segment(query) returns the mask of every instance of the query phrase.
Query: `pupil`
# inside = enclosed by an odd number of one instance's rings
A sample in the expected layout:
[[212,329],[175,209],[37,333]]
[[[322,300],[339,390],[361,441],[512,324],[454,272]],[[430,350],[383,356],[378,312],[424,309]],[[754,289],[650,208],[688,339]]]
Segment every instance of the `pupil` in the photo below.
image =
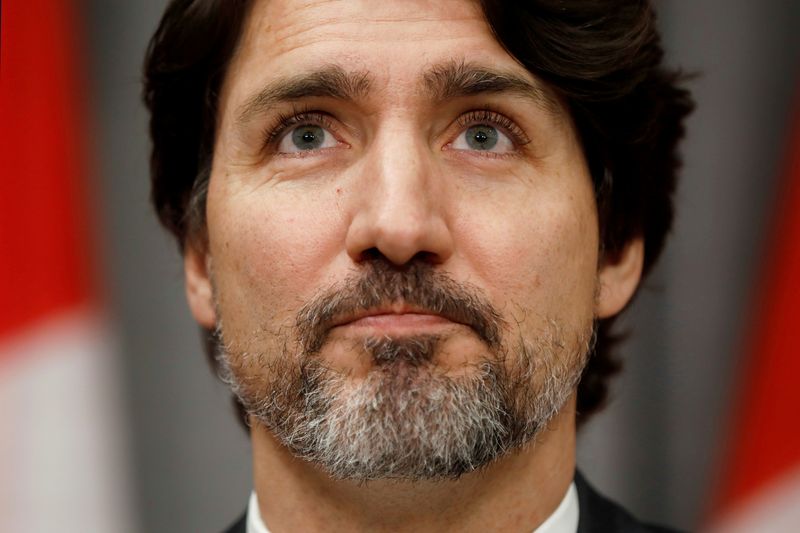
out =
[[468,128],[467,133],[467,143],[470,148],[477,150],[490,150],[497,144],[498,138],[498,132],[495,127],[484,125],[478,125]]
[[311,150],[319,148],[324,143],[325,137],[325,132],[320,126],[308,125],[295,129],[292,133],[292,139],[294,146],[300,150]]

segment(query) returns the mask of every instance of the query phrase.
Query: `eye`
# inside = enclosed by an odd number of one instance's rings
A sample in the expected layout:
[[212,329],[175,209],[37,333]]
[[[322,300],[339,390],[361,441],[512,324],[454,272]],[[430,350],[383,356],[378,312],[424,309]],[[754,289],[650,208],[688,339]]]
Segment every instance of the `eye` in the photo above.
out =
[[298,153],[305,152],[327,148],[335,147],[338,143],[334,135],[321,126],[314,124],[302,124],[295,127],[289,128],[280,139],[276,150],[280,153]]
[[480,109],[470,111],[459,116],[455,122],[459,129],[458,136],[446,146],[452,149],[468,152],[479,153],[488,156],[510,155],[518,152],[520,148],[530,142],[524,131],[512,120],[503,114],[490,109]]
[[470,150],[500,153],[510,152],[514,150],[514,144],[509,137],[493,126],[488,124],[477,124],[466,128],[452,143],[453,149],[466,150]]

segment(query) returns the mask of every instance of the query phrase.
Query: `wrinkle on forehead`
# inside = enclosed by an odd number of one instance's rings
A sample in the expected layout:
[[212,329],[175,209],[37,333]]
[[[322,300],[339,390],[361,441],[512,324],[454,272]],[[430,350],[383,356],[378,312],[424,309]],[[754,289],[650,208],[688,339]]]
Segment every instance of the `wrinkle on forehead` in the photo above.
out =
[[[409,0],[394,2],[375,0],[355,2],[342,0],[321,0],[306,2],[293,2],[289,0],[269,0],[257,3],[250,15],[244,40],[254,44],[263,41],[267,42],[272,55],[282,54],[324,41],[353,42],[374,40],[389,43],[450,40],[474,36],[477,22],[490,33],[481,11],[473,1],[454,2],[459,6],[447,9],[445,5],[452,2],[416,2]],[[414,4],[424,4],[426,9],[413,9]],[[447,32],[442,31],[443,25],[447,26]]]

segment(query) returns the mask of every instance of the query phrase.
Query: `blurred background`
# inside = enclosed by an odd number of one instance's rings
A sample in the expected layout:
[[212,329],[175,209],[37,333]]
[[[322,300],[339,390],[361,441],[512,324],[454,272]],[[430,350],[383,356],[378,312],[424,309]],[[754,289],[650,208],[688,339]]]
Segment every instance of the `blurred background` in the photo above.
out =
[[[242,512],[251,489],[249,444],[233,413],[228,392],[210,373],[184,299],[181,262],[175,244],[159,226],[149,204],[147,116],[140,100],[141,62],[166,2],[110,0],[8,0],[2,3],[2,178],[0,182],[0,508],[0,531],[219,532]],[[627,369],[615,383],[612,404],[579,435],[579,466],[595,485],[645,519],[691,530],[790,532],[800,530],[800,516],[774,518],[800,505],[800,398],[789,379],[800,370],[800,322],[794,311],[798,291],[800,183],[800,113],[800,3],[793,0],[663,0],[656,3],[670,64],[699,74],[690,84],[699,107],[689,121],[676,227],[665,256],[623,322],[632,333],[622,349]],[[758,529],[747,529],[752,516],[761,516]]]

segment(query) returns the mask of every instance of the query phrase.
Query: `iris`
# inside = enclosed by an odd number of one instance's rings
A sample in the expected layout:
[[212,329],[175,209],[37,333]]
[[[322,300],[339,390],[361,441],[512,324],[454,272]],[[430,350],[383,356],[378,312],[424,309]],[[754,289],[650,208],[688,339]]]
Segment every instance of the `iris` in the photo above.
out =
[[490,150],[496,146],[498,139],[498,132],[496,128],[486,125],[477,125],[469,127],[466,131],[466,141],[469,147],[475,150]]
[[296,128],[292,133],[292,141],[295,147],[301,150],[312,150],[320,148],[323,144],[325,140],[325,132],[322,127],[314,125],[307,125]]

